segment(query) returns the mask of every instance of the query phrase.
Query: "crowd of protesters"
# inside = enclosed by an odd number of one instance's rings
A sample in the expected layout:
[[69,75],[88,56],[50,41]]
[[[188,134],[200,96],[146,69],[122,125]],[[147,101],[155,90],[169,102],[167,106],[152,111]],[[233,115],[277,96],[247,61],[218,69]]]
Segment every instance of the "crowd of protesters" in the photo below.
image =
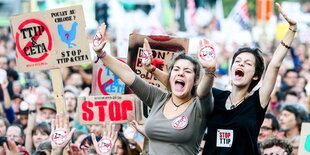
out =
[[[51,153],[52,149],[56,150],[51,141],[50,136],[55,129],[54,125],[60,122],[59,115],[56,111],[56,107],[52,97],[53,92],[52,83],[49,71],[37,71],[26,73],[19,73],[16,63],[15,50],[15,43],[8,27],[0,27],[0,70],[5,70],[7,77],[1,81],[0,96],[0,152],[16,154],[18,152],[27,152],[31,154]],[[297,153],[300,139],[301,123],[309,121],[310,101],[310,84],[308,84],[310,77],[310,42],[302,42],[299,37],[297,27],[297,34],[286,57],[283,64],[279,70],[278,77],[270,99],[266,114],[259,131],[258,140],[258,145],[263,153],[267,152],[275,147],[281,147],[281,151]],[[92,64],[85,66],[77,66],[66,68],[61,68],[62,72],[64,88],[64,96],[68,117],[68,131],[74,128],[70,142],[69,150],[64,150],[71,154],[79,153],[82,154],[99,154],[98,149],[94,144],[93,139],[100,140],[107,126],[95,125],[85,126],[79,125],[77,118],[77,98],[80,96],[89,96],[92,82]],[[231,85],[228,80],[229,65],[233,55],[233,51],[245,46],[252,46],[236,43],[229,45],[224,42],[213,42],[217,47],[217,67],[216,76],[213,87],[225,90],[231,90]],[[112,151],[115,154],[144,154],[148,151],[147,146],[147,142],[143,140],[142,135],[138,131],[134,137],[127,137],[126,130],[130,127],[130,123],[113,126],[113,130],[118,130],[115,140],[115,145]],[[262,49],[265,62],[265,64],[269,64],[275,48],[273,44],[269,49]],[[110,41],[111,52],[114,56],[118,56],[112,51],[117,51],[116,47],[115,36],[109,31],[107,37]],[[213,32],[214,29],[206,25],[204,29],[208,39],[212,40]],[[275,45],[280,44],[280,41],[275,41]],[[166,34],[177,35],[172,32]],[[6,75],[1,73],[1,76]]]

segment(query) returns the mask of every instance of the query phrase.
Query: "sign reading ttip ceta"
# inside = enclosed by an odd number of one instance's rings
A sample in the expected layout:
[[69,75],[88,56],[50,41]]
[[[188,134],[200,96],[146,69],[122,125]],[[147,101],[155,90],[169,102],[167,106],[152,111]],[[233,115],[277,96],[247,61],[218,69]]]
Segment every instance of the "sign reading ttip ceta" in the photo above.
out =
[[69,7],[45,11],[23,14],[10,17],[10,22],[12,31],[16,44],[16,57],[18,70],[21,72],[28,72],[38,70],[42,70],[65,67],[83,64],[91,62],[88,42],[86,38],[85,29],[85,20],[82,6],[73,6]]

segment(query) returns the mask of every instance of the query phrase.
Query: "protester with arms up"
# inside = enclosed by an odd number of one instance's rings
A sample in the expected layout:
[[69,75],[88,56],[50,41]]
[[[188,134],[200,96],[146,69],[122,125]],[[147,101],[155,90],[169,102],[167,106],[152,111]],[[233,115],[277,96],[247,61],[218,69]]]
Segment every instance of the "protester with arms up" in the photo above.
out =
[[[257,141],[258,134],[269,102],[271,93],[274,87],[279,69],[284,58],[286,56],[294,37],[297,27],[296,22],[290,19],[283,11],[279,4],[275,3],[282,15],[289,24],[289,29],[280,44],[277,48],[267,68],[262,81],[262,86],[258,89],[252,89],[259,83],[264,71],[264,62],[259,49],[245,48],[239,49],[233,56],[231,67],[231,74],[232,91],[224,91],[216,89],[213,89],[214,100],[214,111],[210,116],[208,122],[208,127],[205,146],[203,154],[252,154],[250,155],[258,154]],[[161,80],[164,84],[167,84],[167,75],[157,70],[154,75]]]
[[[126,84],[130,87],[139,98],[152,109],[145,125],[145,130],[146,134],[150,140],[149,154],[198,154],[199,145],[206,127],[207,115],[213,110],[213,99],[211,93],[211,89],[214,77],[213,77],[215,70],[215,61],[214,57],[208,61],[199,60],[205,68],[205,72],[199,84],[196,92],[195,88],[198,83],[200,75],[200,64],[196,59],[183,53],[176,56],[169,70],[169,84],[168,91],[165,91],[157,87],[148,84],[134,73],[129,66],[119,61],[102,50],[106,42],[102,41],[99,45],[94,45],[94,50],[97,54],[98,58],[102,60],[104,64]],[[144,40],[143,48],[145,52],[151,52],[149,45],[147,40]],[[99,28],[100,33],[104,35],[106,27],[104,23]],[[201,45],[209,45],[208,41],[204,40]]]

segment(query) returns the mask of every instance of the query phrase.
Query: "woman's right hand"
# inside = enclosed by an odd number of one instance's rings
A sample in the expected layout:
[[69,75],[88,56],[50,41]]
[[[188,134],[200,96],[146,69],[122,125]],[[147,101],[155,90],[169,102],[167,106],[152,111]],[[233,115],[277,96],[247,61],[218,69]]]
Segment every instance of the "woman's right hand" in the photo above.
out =
[[97,54],[98,55],[102,55],[102,50],[104,47],[106,43],[105,39],[106,27],[105,23],[104,23],[100,25],[96,34],[93,40],[93,49]]

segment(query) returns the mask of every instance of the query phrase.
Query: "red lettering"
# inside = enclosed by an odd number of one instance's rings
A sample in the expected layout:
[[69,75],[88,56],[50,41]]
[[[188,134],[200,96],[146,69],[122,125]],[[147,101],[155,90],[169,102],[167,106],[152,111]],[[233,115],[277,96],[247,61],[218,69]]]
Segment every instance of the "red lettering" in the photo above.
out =
[[220,138],[223,138],[223,134],[225,133],[221,132],[220,133]]
[[109,116],[111,121],[117,121],[121,120],[121,114],[120,103],[116,101],[111,101],[109,105]]
[[225,138],[229,138],[230,137],[230,133],[227,133],[227,137]]
[[94,114],[92,110],[87,107],[93,107],[93,103],[89,101],[84,101],[82,104],[82,109],[84,112],[82,114],[82,119],[85,121],[92,121],[94,117]]
[[105,121],[105,111],[104,106],[108,105],[107,104],[107,101],[95,101],[95,106],[98,106],[99,117],[99,121],[103,121],[101,122]]
[[121,120],[127,120],[128,116],[127,118],[127,110],[132,111],[133,109],[133,105],[131,101],[129,100],[125,100],[120,104],[122,104],[121,108],[122,106],[122,110],[121,113],[122,111]]

